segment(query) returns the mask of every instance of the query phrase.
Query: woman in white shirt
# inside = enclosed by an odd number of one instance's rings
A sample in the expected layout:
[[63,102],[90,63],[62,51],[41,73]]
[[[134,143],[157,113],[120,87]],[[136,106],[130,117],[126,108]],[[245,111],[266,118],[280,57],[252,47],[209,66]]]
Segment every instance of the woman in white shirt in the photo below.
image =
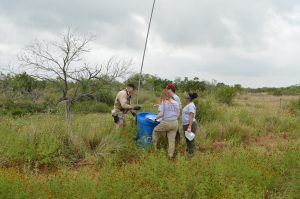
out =
[[[185,98],[187,105],[183,108],[182,115],[182,123],[184,132],[186,131],[195,133],[196,135],[197,127],[197,123],[195,118],[196,112],[196,107],[193,101],[195,99],[198,97],[197,93],[190,93],[185,96]],[[191,141],[186,138],[187,150],[188,154],[191,156],[195,155],[194,154],[195,146],[195,138]]]

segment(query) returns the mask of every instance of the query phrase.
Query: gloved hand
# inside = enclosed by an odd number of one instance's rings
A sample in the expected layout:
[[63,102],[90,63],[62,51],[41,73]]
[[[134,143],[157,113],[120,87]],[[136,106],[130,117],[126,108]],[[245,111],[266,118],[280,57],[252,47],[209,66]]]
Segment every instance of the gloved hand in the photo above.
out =
[[134,106],[134,108],[132,109],[136,110],[140,110],[141,108],[141,106]]
[[131,112],[132,116],[135,117],[136,117],[136,112]]
[[112,115],[113,118],[115,123],[117,124],[119,122],[119,118],[118,115]]

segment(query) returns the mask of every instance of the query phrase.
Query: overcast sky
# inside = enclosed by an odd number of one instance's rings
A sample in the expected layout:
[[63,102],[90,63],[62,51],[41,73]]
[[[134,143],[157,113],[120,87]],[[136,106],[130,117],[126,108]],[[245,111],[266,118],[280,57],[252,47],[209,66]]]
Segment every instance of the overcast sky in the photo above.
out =
[[[163,78],[187,77],[192,78],[196,76],[202,80],[223,82],[229,84],[239,83],[246,87],[281,86],[300,84],[300,0],[294,0],[157,0],[154,13],[144,68],[145,73],[155,74]],[[35,39],[46,40],[53,40],[68,27],[76,28],[80,33],[92,33],[97,35],[92,45],[93,49],[88,58],[90,62],[102,62],[115,55],[123,58],[132,59],[134,63],[133,70],[139,71],[150,12],[153,0],[25,0],[0,0],[0,63],[3,67],[8,64],[17,65],[16,57],[23,47]]]

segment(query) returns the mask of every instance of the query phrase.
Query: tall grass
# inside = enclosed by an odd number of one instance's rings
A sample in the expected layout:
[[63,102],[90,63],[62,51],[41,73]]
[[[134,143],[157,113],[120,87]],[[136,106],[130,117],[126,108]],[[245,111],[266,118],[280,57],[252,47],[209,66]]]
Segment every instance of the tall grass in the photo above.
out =
[[105,115],[82,115],[74,116],[74,120],[72,126],[73,131],[71,137],[72,142],[68,144],[65,122],[63,116],[55,115],[37,115],[13,119],[5,117],[0,124],[0,150],[2,154],[0,158],[2,165],[26,165],[40,167],[58,167],[75,163],[83,159],[88,156],[93,156],[99,161],[104,159],[108,156],[121,150],[123,146],[123,141],[120,137],[121,132],[116,132],[109,114]]
[[206,138],[213,141],[232,140],[238,144],[242,142],[243,138],[251,136],[262,136],[272,134],[277,135],[283,133],[287,133],[292,136],[298,134],[300,127],[300,118],[290,113],[288,106],[281,113],[279,110],[279,98],[276,105],[276,100],[272,103],[268,103],[273,100],[274,97],[269,96],[269,99],[265,97],[264,101],[260,101],[261,106],[248,106],[248,103],[255,104],[254,100],[248,97],[245,102],[235,101],[234,106],[228,106],[216,103],[214,99],[208,98],[202,98],[196,103],[197,109],[197,118],[200,122],[199,132],[204,133]]
[[296,143],[290,142],[284,148],[279,148],[270,155],[270,152],[254,148],[245,149],[240,147],[220,152],[215,152],[199,155],[192,159],[187,159],[183,156],[179,156],[175,162],[167,160],[163,154],[148,154],[145,158],[135,163],[118,166],[107,165],[100,170],[97,174],[91,169],[84,169],[77,171],[62,171],[58,174],[45,176],[41,179],[36,177],[22,174],[13,170],[0,170],[0,194],[5,197],[42,198],[160,198],[298,198],[299,188],[300,158],[299,153],[300,147]]
[[[2,116],[0,122],[0,196],[4,198],[295,198],[299,197],[300,185],[300,118],[289,110],[288,106],[280,110],[278,98],[264,95],[259,97],[246,95],[238,97],[231,106],[224,105],[209,97],[200,98],[196,103],[199,123],[199,127],[196,138],[197,148],[203,152],[197,151],[196,155],[191,160],[185,156],[185,143],[183,139],[177,148],[177,155],[175,160],[171,161],[166,158],[166,153],[164,148],[154,152],[149,152],[136,147],[135,142],[136,127],[135,120],[131,115],[127,115],[127,127],[123,130],[116,130],[109,114],[73,114],[71,143],[68,142],[63,114],[41,114],[14,118],[7,116]],[[143,111],[156,111],[151,103],[156,97],[148,94],[143,94],[144,98]],[[216,143],[223,143],[221,150],[214,147]]]

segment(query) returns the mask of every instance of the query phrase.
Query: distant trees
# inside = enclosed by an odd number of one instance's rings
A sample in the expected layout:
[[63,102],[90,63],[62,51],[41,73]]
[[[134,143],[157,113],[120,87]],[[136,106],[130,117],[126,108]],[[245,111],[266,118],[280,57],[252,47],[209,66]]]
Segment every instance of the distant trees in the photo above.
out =
[[36,92],[38,89],[41,90],[45,88],[46,82],[42,81],[40,81],[32,77],[25,72],[23,72],[24,73],[10,75],[12,74],[3,75],[5,74],[0,74],[0,91],[4,94],[8,94],[15,95],[20,94],[25,95],[32,98],[33,99],[37,98],[37,92]]
[[23,93],[31,93],[34,89],[39,88],[44,88],[45,86],[45,82],[41,81],[39,81],[29,75],[25,72],[24,72],[20,74],[17,74],[11,78],[12,82],[12,89],[15,91],[19,91]]
[[177,86],[181,91],[188,92],[203,92],[205,91],[208,84],[207,82],[203,81],[199,81],[199,78],[197,77],[195,77],[191,80],[189,80],[186,76],[183,81],[179,81],[179,79],[175,82]]
[[290,95],[300,95],[300,85],[293,85],[291,86],[278,88],[272,87],[267,87],[252,89],[250,88],[244,89],[245,91],[255,93],[262,93],[262,92],[270,94],[275,96]]
[[0,74],[0,114],[10,114],[14,116],[18,116],[27,114],[31,114],[37,112],[41,112],[43,109],[43,103],[36,104],[36,100],[43,94],[43,90],[45,87],[45,82],[36,80],[36,79],[32,77],[25,72],[20,74]]
[[[147,74],[143,74],[141,80],[141,85],[143,88],[143,89],[155,91],[160,91],[164,88],[166,88],[166,87],[169,82],[171,82],[170,80],[166,79],[159,78],[158,76]],[[140,76],[139,74],[134,74],[130,76],[127,81],[133,83],[138,84],[138,83]]]
[[11,80],[11,76],[10,75],[6,75],[0,72],[0,89],[1,89],[0,91],[3,92],[7,91],[8,89],[12,88]]
[[[200,81],[199,77],[194,77],[192,80],[187,77],[182,78],[177,78],[172,82],[171,80],[158,78],[160,77],[147,74],[143,74],[141,84],[143,89],[156,91],[160,91],[165,88],[167,84],[171,82],[176,85],[178,91],[183,92],[196,92],[200,93],[204,95],[214,95],[216,99],[220,102],[225,103],[231,105],[234,97],[239,93],[243,91],[242,85],[238,84],[233,86],[229,86],[223,83],[219,83],[215,82],[211,83],[206,81]],[[139,74],[133,74],[127,81],[133,82],[137,83],[139,79]]]

